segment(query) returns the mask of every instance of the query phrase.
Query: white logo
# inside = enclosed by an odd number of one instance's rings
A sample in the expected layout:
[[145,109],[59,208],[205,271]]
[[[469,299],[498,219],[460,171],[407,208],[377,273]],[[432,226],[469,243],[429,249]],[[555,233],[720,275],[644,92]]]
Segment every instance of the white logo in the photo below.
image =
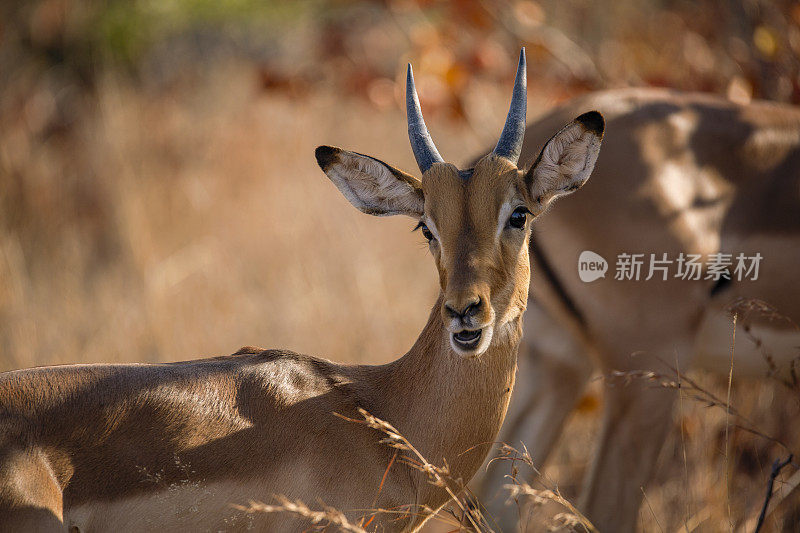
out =
[[601,256],[594,252],[586,250],[581,253],[578,260],[578,273],[582,282],[592,282],[600,278],[604,278],[608,268],[608,262]]

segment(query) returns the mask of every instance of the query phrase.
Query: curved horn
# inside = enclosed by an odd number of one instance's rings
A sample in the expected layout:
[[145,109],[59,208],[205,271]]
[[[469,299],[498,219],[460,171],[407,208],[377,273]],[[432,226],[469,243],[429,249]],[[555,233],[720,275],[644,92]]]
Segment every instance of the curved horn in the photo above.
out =
[[527,93],[526,84],[526,63],[525,48],[521,50],[512,99],[506,121],[499,140],[494,150],[495,154],[505,157],[516,165],[520,157],[526,125]]
[[434,162],[445,162],[436,148],[424,122],[414,82],[411,64],[409,62],[407,73],[406,103],[409,140],[417,163],[422,173],[428,170]]

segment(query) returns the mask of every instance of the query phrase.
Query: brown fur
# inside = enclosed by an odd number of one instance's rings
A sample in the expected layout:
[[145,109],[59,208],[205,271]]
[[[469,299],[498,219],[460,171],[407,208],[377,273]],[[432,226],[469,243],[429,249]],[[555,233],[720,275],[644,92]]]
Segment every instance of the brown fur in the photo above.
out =
[[[529,282],[528,241],[531,225],[497,234],[499,211],[509,202],[528,206],[532,202],[524,175],[506,160],[492,155],[481,160],[470,180],[463,180],[452,165],[437,164],[418,180],[371,157],[323,146],[316,151],[319,164],[356,207],[374,214],[404,213],[424,217],[441,231],[440,240],[430,246],[440,272],[442,293],[415,345],[400,359],[382,366],[348,366],[289,352],[244,348],[232,356],[157,365],[78,365],[22,370],[0,374],[0,478],[0,521],[52,530],[75,527],[81,531],[143,529],[242,529],[253,527],[271,531],[295,531],[304,526],[282,515],[243,516],[229,506],[253,500],[270,501],[275,494],[336,507],[356,521],[374,507],[409,510],[405,517],[380,515],[369,527],[396,531],[420,524],[427,515],[421,507],[436,509],[448,500],[444,491],[427,483],[423,475],[399,461],[394,463],[381,490],[377,490],[393,454],[376,431],[333,415],[359,418],[358,407],[391,423],[433,463],[449,465],[454,478],[468,481],[481,464],[502,423],[514,383],[516,356]],[[487,303],[475,321],[496,331],[487,349],[467,357],[452,350],[444,302],[479,294]],[[566,190],[573,177],[565,174],[555,186]],[[592,164],[597,151],[585,152]]]

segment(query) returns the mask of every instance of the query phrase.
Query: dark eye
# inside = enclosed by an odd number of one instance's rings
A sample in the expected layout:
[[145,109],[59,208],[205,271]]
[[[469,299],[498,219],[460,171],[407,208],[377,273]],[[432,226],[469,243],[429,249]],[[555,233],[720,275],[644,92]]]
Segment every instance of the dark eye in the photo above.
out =
[[530,211],[525,207],[517,207],[512,213],[507,224],[511,227],[517,229],[523,229],[525,226],[527,218],[527,215]]
[[416,229],[420,229],[423,235],[429,242],[433,240],[434,238],[433,234],[432,233],[426,225],[425,225],[421,220],[415,228]]

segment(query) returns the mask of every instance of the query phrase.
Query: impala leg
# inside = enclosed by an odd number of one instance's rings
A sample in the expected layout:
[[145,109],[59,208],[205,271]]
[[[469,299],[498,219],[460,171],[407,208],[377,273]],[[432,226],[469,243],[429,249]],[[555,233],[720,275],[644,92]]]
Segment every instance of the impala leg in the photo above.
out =
[[674,391],[646,389],[640,384],[633,384],[623,389],[606,391],[605,401],[606,406],[599,444],[591,467],[586,478],[579,507],[600,531],[634,532],[636,526],[639,508],[643,494],[642,490],[651,479],[658,456],[671,425],[671,413],[675,395]]
[[62,492],[45,455],[38,449],[14,449],[5,451],[0,459],[0,523],[5,531],[61,532],[66,530],[62,520]]
[[[600,435],[592,464],[584,481],[579,507],[600,531],[635,532],[639,507],[648,483],[653,475],[658,457],[672,425],[672,408],[677,396],[675,391],[661,388],[656,384],[635,379],[628,383],[609,383],[604,390],[604,413]],[[688,354],[688,342],[668,343],[671,348],[652,352],[656,354]],[[634,368],[663,371],[663,365],[653,358],[643,357]],[[687,368],[686,360],[679,362],[679,368]],[[604,372],[610,372],[614,368],[608,368]]]
[[[507,415],[498,440],[520,450],[524,444],[537,468],[541,468],[559,436],[564,422],[579,398],[592,371],[592,365],[582,348],[569,334],[531,301],[526,313],[525,336],[520,347],[517,380]],[[519,507],[508,501],[508,490],[503,486],[513,482],[509,479],[512,469],[511,462],[499,460],[482,467],[473,483],[480,500],[502,531],[515,531],[521,519]],[[519,470],[521,480],[530,481],[531,470],[523,465]]]

